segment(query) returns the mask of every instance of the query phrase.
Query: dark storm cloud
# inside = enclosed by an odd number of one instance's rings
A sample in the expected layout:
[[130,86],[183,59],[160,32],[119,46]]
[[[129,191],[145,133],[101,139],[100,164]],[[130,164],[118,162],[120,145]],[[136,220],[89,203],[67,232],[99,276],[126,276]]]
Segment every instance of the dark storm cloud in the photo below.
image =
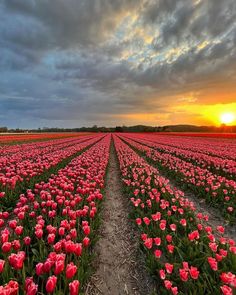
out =
[[[236,11],[236,2],[233,0],[228,0],[224,1],[218,0],[212,1],[205,1],[207,2],[202,1],[201,13],[191,25],[191,32],[195,31],[196,35],[198,36],[203,33],[209,33],[213,37],[219,36],[220,34],[224,33],[233,25],[235,25]],[[204,10],[207,12],[204,14]]]
[[[68,126],[76,123],[80,124],[106,122],[111,122],[112,115],[135,113],[165,112],[169,104],[175,104],[176,96],[190,92],[202,92],[216,89],[226,84],[235,93],[236,61],[236,2],[232,0],[221,1],[217,0],[200,1],[180,0],[155,0],[151,1],[141,0],[80,0],[52,0],[3,0],[0,4],[1,25],[0,30],[0,74],[2,78],[0,82],[1,124],[15,120],[11,125],[16,125],[21,116],[28,119],[20,124],[31,124],[36,117],[38,124],[58,124]],[[203,95],[198,100],[206,100]]]
[[87,85],[92,86],[102,92],[106,92],[111,91],[111,93],[116,91],[125,82],[127,83],[132,77],[132,70],[131,66],[128,62],[124,61],[115,62],[112,60],[97,53],[97,55],[93,54],[90,54],[85,57],[74,55],[67,55],[59,56],[55,64],[57,70],[56,73],[55,79],[66,80],[81,80]]
[[[216,81],[222,85],[229,82],[232,82],[232,87],[236,81],[234,74],[232,77],[232,72],[235,73],[235,60],[236,52],[234,44],[227,39],[226,42],[207,46],[199,51],[196,47],[189,52],[183,53],[176,60],[169,64],[154,64],[143,72],[137,73],[136,77],[138,85],[148,85],[151,87],[156,89],[164,94],[166,92],[171,90],[178,91],[189,90],[196,91],[203,85],[207,87],[208,83]],[[226,73],[230,73],[230,76]]]
[[[181,42],[185,39],[190,42],[197,38],[198,40],[217,37],[224,33],[233,26],[235,25],[236,11],[236,2],[233,0],[220,1],[222,0],[210,1],[200,1],[198,2],[186,0],[180,1],[157,1],[159,4],[153,4],[146,9],[144,16],[145,23],[153,25],[153,18],[155,19],[155,23],[159,25],[160,33],[153,41],[154,48],[159,49],[169,44],[173,39],[177,42]],[[156,8],[152,9],[154,5]]]
[[[134,8],[139,2],[135,0],[108,1],[110,0],[84,0],[80,1],[74,0],[59,0],[55,1],[45,0],[40,1],[24,0],[5,0],[4,3],[8,11],[14,15],[14,13],[23,15],[27,20],[32,18],[37,21],[43,26],[46,27],[55,46],[59,46],[65,48],[93,45],[104,40],[108,33],[111,33],[115,27],[119,17],[121,15],[127,10]],[[44,32],[46,38],[48,32]]]
[[160,0],[158,1],[155,0],[151,1],[147,1],[144,6],[144,10],[142,12],[141,16],[147,24],[148,23],[156,23],[156,21],[162,20],[165,16],[166,14],[171,13],[175,10],[178,3],[178,1],[172,0]]

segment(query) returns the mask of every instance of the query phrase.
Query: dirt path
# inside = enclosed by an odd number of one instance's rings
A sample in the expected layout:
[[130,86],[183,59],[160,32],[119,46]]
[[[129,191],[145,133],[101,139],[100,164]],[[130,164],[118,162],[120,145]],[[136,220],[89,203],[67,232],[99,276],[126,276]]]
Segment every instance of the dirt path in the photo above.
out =
[[92,277],[87,287],[86,294],[123,295],[123,294],[146,295],[151,293],[152,284],[146,270],[142,259],[139,252],[138,237],[128,217],[128,201],[122,193],[122,187],[120,173],[113,142],[112,143],[106,185],[107,188],[105,193],[103,213],[103,222],[101,230],[101,237],[97,243],[94,251],[99,254],[95,263],[97,268],[95,273]]

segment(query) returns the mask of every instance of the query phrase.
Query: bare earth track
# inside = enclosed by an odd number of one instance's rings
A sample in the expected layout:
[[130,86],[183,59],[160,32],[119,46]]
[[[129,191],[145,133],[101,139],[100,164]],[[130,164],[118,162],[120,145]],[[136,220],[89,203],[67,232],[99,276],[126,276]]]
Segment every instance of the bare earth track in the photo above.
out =
[[103,221],[101,228],[101,237],[95,247],[95,251],[98,255],[95,267],[98,268],[92,277],[87,287],[86,294],[93,295],[97,294],[116,295],[130,294],[139,295],[150,294],[153,290],[153,284],[145,267],[144,261],[139,254],[138,233],[134,230],[133,226],[128,218],[129,202],[122,193],[122,186],[119,167],[116,156],[113,142],[112,141],[106,184],[107,189],[105,193],[103,213],[102,217]]

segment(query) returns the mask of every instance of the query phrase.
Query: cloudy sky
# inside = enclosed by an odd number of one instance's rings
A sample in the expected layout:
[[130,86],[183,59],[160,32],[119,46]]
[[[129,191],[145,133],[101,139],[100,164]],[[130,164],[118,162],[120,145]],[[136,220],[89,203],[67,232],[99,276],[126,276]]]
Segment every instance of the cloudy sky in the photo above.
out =
[[236,112],[236,0],[83,0],[0,0],[0,78],[0,126],[31,128],[47,126],[70,127],[98,125],[106,126],[143,124],[154,125],[177,124],[181,123],[206,124],[219,123],[219,115],[223,112]]

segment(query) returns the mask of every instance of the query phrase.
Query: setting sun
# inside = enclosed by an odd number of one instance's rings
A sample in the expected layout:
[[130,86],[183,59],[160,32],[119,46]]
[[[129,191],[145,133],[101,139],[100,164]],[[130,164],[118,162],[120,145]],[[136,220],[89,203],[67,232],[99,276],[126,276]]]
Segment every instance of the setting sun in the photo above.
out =
[[223,114],[222,114],[220,118],[221,122],[221,123],[225,124],[229,124],[233,122],[234,120],[234,115],[231,113],[225,113]]

